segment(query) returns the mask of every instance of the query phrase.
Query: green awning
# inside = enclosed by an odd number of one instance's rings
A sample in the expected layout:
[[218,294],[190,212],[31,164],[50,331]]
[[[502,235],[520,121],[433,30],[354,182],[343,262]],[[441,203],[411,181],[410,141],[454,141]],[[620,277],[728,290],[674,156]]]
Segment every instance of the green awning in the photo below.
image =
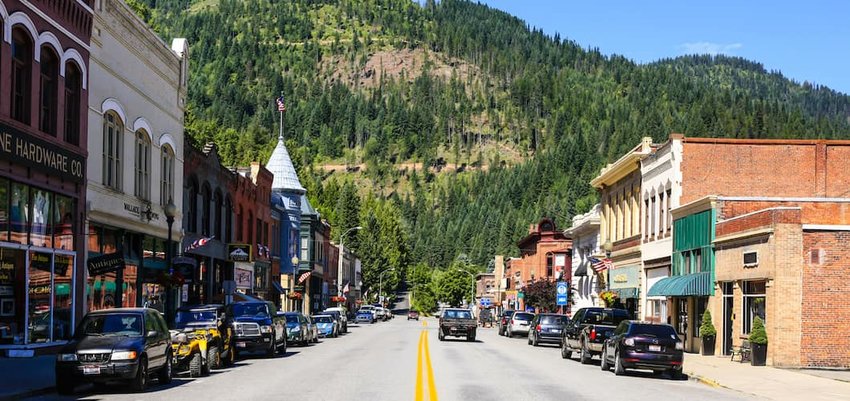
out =
[[708,296],[712,295],[712,289],[713,285],[710,272],[701,272],[699,273],[673,276],[661,279],[652,286],[648,291],[647,296],[685,297],[688,296]]

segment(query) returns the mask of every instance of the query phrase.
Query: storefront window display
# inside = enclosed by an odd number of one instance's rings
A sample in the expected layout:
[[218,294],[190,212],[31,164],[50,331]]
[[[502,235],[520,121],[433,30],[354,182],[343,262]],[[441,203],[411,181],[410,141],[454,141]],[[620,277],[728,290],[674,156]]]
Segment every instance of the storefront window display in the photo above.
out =
[[743,334],[750,334],[753,320],[756,316],[760,317],[763,321],[766,321],[766,288],[765,281],[748,281],[744,283],[744,309]]

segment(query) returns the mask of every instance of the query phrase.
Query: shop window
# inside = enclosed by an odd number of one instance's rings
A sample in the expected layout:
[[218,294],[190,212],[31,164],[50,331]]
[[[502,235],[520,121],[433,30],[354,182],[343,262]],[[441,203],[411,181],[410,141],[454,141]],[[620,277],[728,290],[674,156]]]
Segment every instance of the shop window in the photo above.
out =
[[13,183],[11,187],[10,222],[11,226],[10,233],[10,241],[21,244],[27,244],[27,236],[29,229],[30,204],[29,195],[29,187],[23,184]]
[[161,163],[161,173],[160,196],[160,203],[164,206],[174,199],[174,180],[175,158],[174,152],[170,145],[162,145],[161,152],[162,152]]
[[40,68],[40,79],[39,104],[40,108],[39,119],[39,127],[42,132],[55,136],[57,105],[58,65],[59,61],[57,55],[47,46],[41,47]]
[[64,129],[66,142],[75,145],[79,145],[80,135],[80,102],[82,86],[81,85],[81,74],[79,69],[75,63],[71,62],[66,66],[65,85],[65,96]]
[[648,301],[648,320],[657,323],[667,323],[667,301],[660,299],[653,299]]
[[103,185],[121,191],[122,159],[122,135],[124,127],[122,122],[116,113],[110,111],[104,114],[103,127]]
[[9,200],[9,181],[2,178],[0,178],[0,241],[9,241],[9,211],[10,207]]
[[51,273],[52,255],[48,253],[36,252],[30,252],[30,261],[28,271],[29,278],[28,285],[28,312],[29,316],[28,337],[28,343],[41,343],[50,341],[50,316],[52,292],[51,279]]
[[53,246],[52,242],[51,211],[52,194],[47,191],[39,189],[31,188],[32,204],[32,217],[31,226],[30,243],[35,246],[49,248]]
[[302,261],[306,262],[310,260],[309,255],[309,238],[307,237],[302,237],[301,240],[301,258],[300,256],[301,261]]
[[24,250],[0,248],[0,344],[24,344],[24,330],[26,326],[25,315],[27,289],[24,285],[25,281],[25,258],[26,254]]
[[53,244],[54,248],[66,250],[75,250],[74,241],[74,217],[75,213],[74,208],[74,203],[71,198],[54,194],[54,205],[53,209],[54,213],[53,226],[54,240]]
[[142,199],[150,200],[150,165],[151,143],[150,139],[145,131],[140,130],[135,133],[135,178],[134,195]]
[[743,329],[743,334],[749,334],[751,330],[753,321],[756,316],[760,317],[764,321],[766,321],[766,281],[748,281],[743,283],[744,287],[743,295],[744,307],[743,316],[744,314]]
[[31,85],[31,77],[32,73],[31,64],[33,58],[32,51],[32,41],[24,29],[14,29],[12,35],[12,85],[11,114],[12,118],[22,123],[26,124],[30,124],[30,107]]
[[707,307],[708,297],[699,297],[695,298],[696,302],[696,308],[694,318],[694,324],[691,325],[692,333],[691,332],[692,337],[700,337],[699,329],[702,324],[702,318],[705,311]]
[[72,333],[73,321],[72,316],[73,302],[72,304],[73,296],[72,280],[74,267],[74,257],[65,255],[55,254],[54,259],[53,292],[53,341],[64,340],[70,339]]
[[552,277],[553,271],[553,257],[551,254],[547,254],[549,255],[546,255],[546,277]]

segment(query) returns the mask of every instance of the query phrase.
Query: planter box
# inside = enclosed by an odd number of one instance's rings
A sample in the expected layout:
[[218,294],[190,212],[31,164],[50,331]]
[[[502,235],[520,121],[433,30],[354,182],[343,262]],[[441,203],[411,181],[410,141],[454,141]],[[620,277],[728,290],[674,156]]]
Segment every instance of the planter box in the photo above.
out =
[[716,336],[709,337],[702,337],[702,345],[701,354],[705,356],[713,356],[715,353]]
[[752,366],[765,366],[766,362],[767,344],[751,344],[752,350],[751,360],[752,362]]

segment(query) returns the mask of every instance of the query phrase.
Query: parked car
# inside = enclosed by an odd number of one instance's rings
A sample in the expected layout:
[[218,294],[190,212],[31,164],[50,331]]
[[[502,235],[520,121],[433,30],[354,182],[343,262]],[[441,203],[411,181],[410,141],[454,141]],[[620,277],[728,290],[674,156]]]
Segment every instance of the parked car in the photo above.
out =
[[225,310],[226,316],[230,323],[233,331],[232,340],[234,344],[234,357],[238,356],[240,352],[251,351],[264,351],[269,358],[280,350],[285,353],[287,345],[286,328],[286,321],[278,312],[274,304],[270,302],[247,301],[228,304]]
[[588,364],[594,355],[601,355],[605,341],[622,321],[629,319],[629,311],[622,309],[595,307],[579,309],[571,321],[564,327],[561,351],[562,358],[569,359],[574,351],[579,353],[581,363]]
[[334,320],[335,324],[334,333],[334,337],[338,336],[342,331],[343,324],[344,324],[342,315],[337,311],[331,310],[329,311],[321,312],[320,315],[325,315],[330,316]]
[[524,312],[515,312],[511,317],[508,323],[506,331],[506,335],[509,337],[513,337],[518,334],[522,334],[527,335],[530,327],[530,323],[534,316],[532,313]]
[[376,306],[370,305],[365,305],[361,306],[358,312],[359,313],[360,312],[369,311],[373,316],[373,320],[377,321],[378,317],[378,312],[375,307]]
[[513,310],[504,310],[498,320],[498,327],[497,327],[499,335],[503,336],[507,336],[507,327],[512,315],[517,311]]
[[562,337],[562,331],[564,327],[570,320],[568,316],[557,314],[537,314],[531,322],[528,338],[528,345],[538,346],[541,343],[552,343],[560,345]]
[[683,351],[683,343],[679,338],[672,326],[665,324],[657,324],[634,321],[622,321],[617,327],[610,338],[605,341],[602,356],[601,369],[607,371],[613,365],[615,374],[622,375],[629,369],[651,369],[656,374],[668,372],[673,379],[679,379],[682,373]]
[[418,321],[419,319],[419,312],[414,310],[410,310],[408,311],[407,320],[409,320],[414,319]]
[[171,339],[165,320],[157,310],[145,308],[118,308],[90,312],[83,318],[72,340],[61,349],[57,356],[55,368],[56,387],[59,394],[72,394],[76,384],[88,382],[101,382],[122,381],[127,383],[132,391],[139,392],[144,391],[148,384],[149,377],[155,374],[161,384],[168,384],[172,378],[172,354]]
[[374,312],[370,310],[361,310],[357,312],[355,320],[358,323],[371,323],[369,324],[375,323],[376,319]]
[[298,343],[302,346],[307,346],[310,341],[312,341],[312,333],[306,316],[299,312],[287,312],[282,314],[284,315],[286,322],[287,334],[287,340],[292,343]]
[[476,337],[477,323],[471,311],[466,309],[446,309],[443,313],[439,320],[438,339],[442,342],[446,336],[465,337],[467,341],[474,342]]
[[335,313],[339,315],[340,319],[341,326],[337,332],[344,333],[348,333],[348,317],[349,313],[347,308],[343,306],[340,307],[333,307],[325,309],[323,313],[327,314],[331,313]]
[[319,315],[313,316],[313,320],[318,330],[318,335],[321,337],[337,337],[339,333],[338,328],[338,322],[332,315],[326,314]]

